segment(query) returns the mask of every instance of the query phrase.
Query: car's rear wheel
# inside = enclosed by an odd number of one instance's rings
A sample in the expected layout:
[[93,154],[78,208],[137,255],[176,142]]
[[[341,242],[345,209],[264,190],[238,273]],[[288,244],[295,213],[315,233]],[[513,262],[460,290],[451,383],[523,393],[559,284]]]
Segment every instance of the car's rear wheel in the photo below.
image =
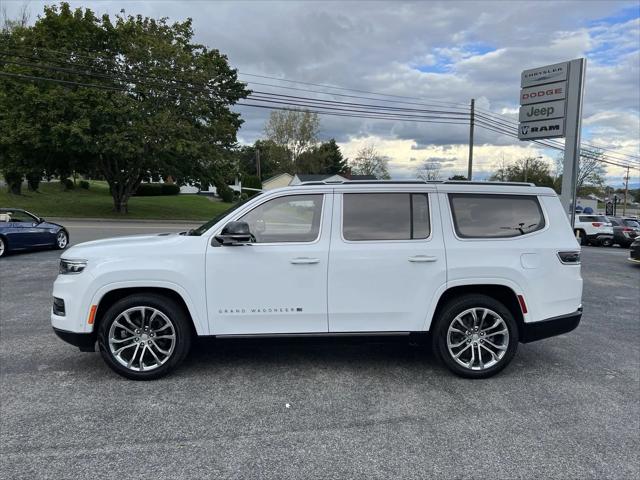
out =
[[58,249],[62,250],[66,248],[68,244],[68,237],[69,239],[67,232],[63,230],[60,230],[56,236],[56,242],[55,247]]
[[477,294],[469,294],[448,303],[441,311],[436,323],[432,338],[434,351],[447,367],[456,374],[468,378],[486,378],[496,374],[508,365],[516,353],[519,335],[517,324],[512,314],[506,306],[489,296]]
[[575,232],[576,237],[581,245],[584,246],[588,245],[588,239],[587,239],[585,231],[581,229],[576,229]]
[[108,309],[99,325],[98,336],[99,349],[108,366],[122,376],[137,380],[152,380],[166,375],[183,361],[189,350],[191,342],[191,325],[184,310],[172,300],[155,294],[137,294],[125,298],[117,302]]
[[610,239],[604,239],[601,241],[601,245],[604,247],[610,247],[613,245],[613,241]]
[[2,237],[0,237],[0,258],[4,256],[5,256],[8,251],[8,248],[5,239]]

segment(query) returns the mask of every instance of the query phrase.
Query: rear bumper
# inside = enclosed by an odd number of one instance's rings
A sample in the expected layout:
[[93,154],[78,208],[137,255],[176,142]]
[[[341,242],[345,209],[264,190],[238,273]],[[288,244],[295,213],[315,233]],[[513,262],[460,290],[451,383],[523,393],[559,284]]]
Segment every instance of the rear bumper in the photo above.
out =
[[59,338],[68,343],[79,348],[82,352],[94,352],[96,339],[94,333],[82,333],[72,332],[55,328],[52,329]]
[[575,312],[570,314],[550,318],[542,321],[524,324],[520,337],[521,343],[527,343],[563,334],[574,330],[579,324],[582,314],[582,307]]
[[613,234],[603,233],[596,233],[598,234],[587,235],[587,239],[591,241],[602,242],[606,240],[608,240],[612,241],[614,237]]

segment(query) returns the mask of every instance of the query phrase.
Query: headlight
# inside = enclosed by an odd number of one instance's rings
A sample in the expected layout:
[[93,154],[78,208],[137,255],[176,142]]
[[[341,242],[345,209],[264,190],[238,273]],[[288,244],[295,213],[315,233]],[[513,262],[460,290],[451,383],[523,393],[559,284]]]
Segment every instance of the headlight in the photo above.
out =
[[87,264],[87,260],[71,259],[60,259],[59,274],[78,274],[82,272],[86,268]]

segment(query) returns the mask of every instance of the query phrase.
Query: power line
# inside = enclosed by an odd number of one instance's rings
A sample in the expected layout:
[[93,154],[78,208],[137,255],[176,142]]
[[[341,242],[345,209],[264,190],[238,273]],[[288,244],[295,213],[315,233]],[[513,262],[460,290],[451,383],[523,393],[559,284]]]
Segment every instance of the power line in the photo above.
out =
[[[236,104],[257,108],[268,108],[274,110],[297,110],[290,107],[311,107],[316,109],[313,113],[328,115],[381,120],[403,121],[423,123],[468,124],[464,122],[447,120],[466,120],[461,112],[439,111],[433,111],[438,115],[418,115],[410,113],[394,113],[398,112],[423,112],[428,110],[389,107],[385,106],[333,101],[265,92],[261,92],[255,100],[261,103],[270,103],[278,105],[260,105],[240,99]],[[3,61],[5,63],[16,63],[31,68],[50,69],[64,73],[93,76],[143,85],[150,85],[180,91],[212,93],[210,87],[197,87],[191,82],[182,82],[192,85],[188,87],[179,87],[175,85],[157,84],[151,84],[112,75],[85,72],[48,65],[29,64]],[[18,74],[0,71],[0,75],[28,80],[40,80],[90,88],[98,88],[113,91],[131,92],[130,88],[57,79],[31,75]],[[479,125],[495,132],[518,138],[516,133],[508,130],[512,128],[504,122],[497,122],[488,116],[478,118]],[[562,150],[563,146],[549,142],[532,141],[547,148]],[[597,157],[599,161],[622,167],[630,166],[607,161],[603,158]],[[178,98],[169,94],[168,98]],[[341,104],[350,108],[340,108]],[[442,114],[457,115],[448,117]],[[163,80],[167,80],[160,77],[154,77]]]

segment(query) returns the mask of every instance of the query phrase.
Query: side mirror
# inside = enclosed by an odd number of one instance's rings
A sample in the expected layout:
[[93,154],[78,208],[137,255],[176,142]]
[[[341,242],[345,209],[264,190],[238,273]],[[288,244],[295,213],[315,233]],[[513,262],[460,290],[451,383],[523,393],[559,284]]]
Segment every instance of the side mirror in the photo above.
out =
[[226,246],[243,245],[251,243],[252,237],[249,226],[246,222],[237,221],[233,221],[226,224],[220,234],[215,236],[215,240],[219,242],[221,245]]
[[39,217],[38,220],[38,224],[46,222],[45,221],[45,219],[43,217]]

